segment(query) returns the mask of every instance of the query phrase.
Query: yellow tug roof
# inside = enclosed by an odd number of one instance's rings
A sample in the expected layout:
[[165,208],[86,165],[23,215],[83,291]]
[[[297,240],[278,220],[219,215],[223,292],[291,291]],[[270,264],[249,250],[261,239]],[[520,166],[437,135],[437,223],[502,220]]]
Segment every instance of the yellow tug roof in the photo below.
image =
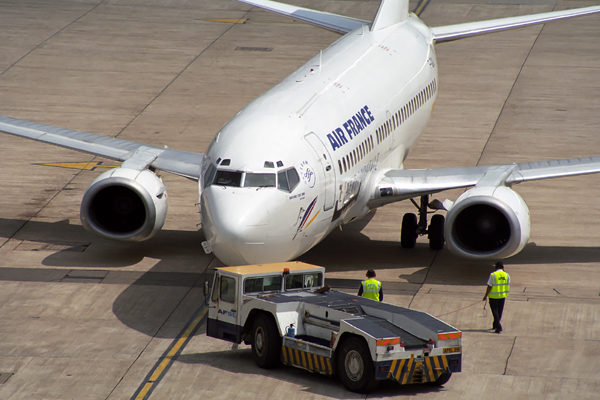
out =
[[284,268],[288,268],[290,272],[295,272],[318,268],[322,269],[324,268],[315,265],[299,262],[284,262],[280,263],[261,264],[241,266],[223,267],[219,267],[215,269],[241,275],[254,275],[263,273],[268,274],[270,273],[283,272]]

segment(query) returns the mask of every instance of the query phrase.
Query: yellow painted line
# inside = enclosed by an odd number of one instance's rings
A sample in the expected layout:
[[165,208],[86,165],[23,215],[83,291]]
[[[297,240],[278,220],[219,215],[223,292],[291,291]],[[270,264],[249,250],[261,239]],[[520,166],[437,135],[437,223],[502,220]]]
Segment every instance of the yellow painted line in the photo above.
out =
[[97,168],[118,168],[118,165],[104,165],[102,161],[98,162],[73,162],[51,163],[41,163],[35,165],[50,166],[64,168],[76,169],[85,170],[89,170],[91,171]]
[[207,314],[208,308],[202,308],[179,336],[175,340],[165,356],[164,355],[160,361],[149,374],[149,378],[141,385],[133,396],[131,400],[140,400],[147,399],[156,383],[161,379],[168,368],[172,363],[179,352],[181,352],[191,337],[191,336],[199,326],[206,314]]
[[142,390],[138,396],[137,398],[145,398],[145,397],[152,386],[153,384],[149,382],[145,384]]
[[421,0],[417,6],[417,7],[414,12],[417,16],[421,16],[420,15],[424,10],[427,5],[428,5],[429,1],[430,0]]
[[226,23],[235,24],[245,24],[249,22],[253,23],[272,24],[304,24],[300,21],[262,21],[246,19],[245,18],[239,19],[216,19],[210,18],[208,19],[202,19],[203,21],[212,22]]
[[244,18],[240,19],[203,19],[203,21],[214,22],[226,23],[237,24],[243,24],[247,22],[249,20],[247,19]]

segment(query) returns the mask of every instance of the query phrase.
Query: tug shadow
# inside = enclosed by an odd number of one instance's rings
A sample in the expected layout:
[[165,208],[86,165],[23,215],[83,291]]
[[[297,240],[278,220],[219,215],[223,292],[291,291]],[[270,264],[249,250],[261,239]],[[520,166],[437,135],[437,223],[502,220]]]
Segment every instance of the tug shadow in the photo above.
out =
[[[254,382],[258,379],[265,381],[263,386],[272,386],[266,381],[273,379],[301,387],[300,391],[334,399],[365,399],[365,395],[347,391],[336,376],[327,376],[313,373],[297,368],[283,365],[274,369],[261,369],[256,366],[252,357],[251,349],[247,345],[235,350],[227,350],[203,353],[185,354],[179,356],[176,361],[188,364],[204,365],[222,371],[218,375],[227,380],[227,375],[231,375],[231,379],[235,379],[235,376],[246,377]],[[444,389],[439,387],[423,385],[401,385],[392,381],[381,381],[376,389],[367,395],[366,398],[388,398],[392,396],[421,395],[438,392]],[[253,393],[247,393],[249,398]]]

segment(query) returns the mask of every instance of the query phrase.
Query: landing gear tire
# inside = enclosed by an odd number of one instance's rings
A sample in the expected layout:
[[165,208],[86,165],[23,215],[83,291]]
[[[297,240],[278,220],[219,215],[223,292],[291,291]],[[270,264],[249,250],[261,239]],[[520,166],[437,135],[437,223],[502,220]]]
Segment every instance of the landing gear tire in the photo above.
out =
[[351,337],[344,341],[341,346],[337,358],[337,369],[341,381],[346,388],[350,391],[360,393],[367,393],[373,390],[377,386],[377,382],[375,378],[375,368],[367,345],[364,340],[357,337]]
[[401,244],[403,248],[414,248],[416,244],[417,236],[417,216],[412,213],[406,213],[403,217],[402,221],[401,232]]
[[268,369],[278,366],[280,360],[281,344],[281,338],[273,319],[263,314],[257,317],[254,322],[252,332],[252,343],[251,345],[253,358],[257,366]]
[[428,230],[428,236],[430,248],[434,250],[441,250],[443,247],[445,242],[444,233],[444,229],[445,219],[443,215],[435,214],[431,219]]

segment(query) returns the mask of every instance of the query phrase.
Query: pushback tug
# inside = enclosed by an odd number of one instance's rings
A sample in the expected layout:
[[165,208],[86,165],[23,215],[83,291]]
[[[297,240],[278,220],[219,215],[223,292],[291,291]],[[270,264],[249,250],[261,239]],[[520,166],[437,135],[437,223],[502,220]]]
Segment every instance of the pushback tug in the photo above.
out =
[[461,371],[461,331],[426,313],[364,298],[334,290],[324,284],[324,268],[299,262],[246,266],[217,268],[210,296],[207,281],[205,287],[208,308],[207,335],[235,343],[251,344],[254,361],[261,368],[271,368],[281,363],[325,375],[338,375],[347,389],[357,392],[369,392],[382,380],[394,380],[401,384],[419,384],[428,383],[442,385],[448,381],[453,373]]

